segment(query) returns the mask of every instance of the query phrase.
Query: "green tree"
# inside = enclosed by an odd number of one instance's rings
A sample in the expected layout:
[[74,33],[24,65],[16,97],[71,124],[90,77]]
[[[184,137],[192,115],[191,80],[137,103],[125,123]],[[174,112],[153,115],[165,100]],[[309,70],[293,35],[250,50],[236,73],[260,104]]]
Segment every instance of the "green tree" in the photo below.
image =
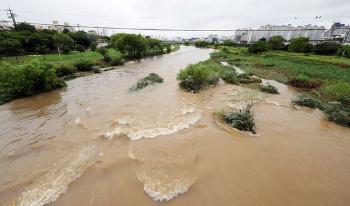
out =
[[67,35],[62,33],[56,33],[58,34],[54,34],[53,37],[54,44],[56,45],[58,53],[59,53],[60,59],[61,61],[61,49],[65,49],[63,50],[67,51],[67,48],[72,48],[70,47],[74,46],[74,40]]
[[35,50],[37,53],[38,51],[38,53],[43,55],[44,61],[46,58],[46,56],[44,56],[48,53],[49,53],[50,50],[48,49],[46,45],[38,45]]
[[278,36],[274,36],[269,39],[267,43],[267,45],[268,49],[275,50],[283,50],[284,46],[284,43],[283,42],[285,41],[283,37],[279,35]]
[[309,38],[303,37],[298,37],[300,38],[295,38],[290,40],[290,46],[289,44],[288,50],[293,52],[302,53],[310,52],[312,50],[312,46],[309,42]]
[[18,40],[14,39],[8,39],[0,41],[0,56],[15,56],[16,60],[17,64],[18,62],[18,56],[22,54],[23,52],[22,46],[20,42]]
[[36,32],[36,28],[33,26],[27,23],[20,23],[18,24],[14,27],[15,32],[16,31],[19,32]]
[[126,54],[127,54],[128,58],[134,59],[137,58],[141,58],[144,54],[146,50],[146,46],[147,47],[145,38],[140,35],[132,34],[124,34],[115,41],[115,45],[118,50]]
[[85,52],[85,48],[81,45],[79,44],[77,44],[75,49],[77,50],[75,51],[79,51],[81,54],[82,57],[82,53]]
[[86,48],[90,47],[91,41],[87,33],[83,31],[79,31],[77,32],[70,32],[66,34],[71,37],[75,42],[77,44],[81,45]]

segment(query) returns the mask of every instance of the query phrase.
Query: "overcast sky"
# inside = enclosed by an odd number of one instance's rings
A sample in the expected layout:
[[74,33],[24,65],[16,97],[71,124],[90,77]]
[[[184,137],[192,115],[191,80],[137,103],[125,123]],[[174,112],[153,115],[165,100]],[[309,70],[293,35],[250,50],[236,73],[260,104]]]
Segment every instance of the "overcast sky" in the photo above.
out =
[[[271,24],[279,25],[284,24],[300,25],[311,24],[323,25],[329,28],[333,21],[338,20],[342,21],[347,24],[350,24],[350,0],[244,0],[240,1],[228,0],[97,0],[1,0],[0,11],[0,21],[8,18],[3,10],[10,6],[18,16],[19,21],[46,23],[50,23],[54,20],[58,20],[60,23],[67,22],[73,25],[77,24],[93,26],[130,27],[166,28],[185,29],[233,29],[250,27],[256,28],[262,25]],[[208,33],[183,33],[179,32],[171,33],[163,33],[160,35],[175,36],[204,36]],[[322,16],[321,19],[316,19],[315,16]]]

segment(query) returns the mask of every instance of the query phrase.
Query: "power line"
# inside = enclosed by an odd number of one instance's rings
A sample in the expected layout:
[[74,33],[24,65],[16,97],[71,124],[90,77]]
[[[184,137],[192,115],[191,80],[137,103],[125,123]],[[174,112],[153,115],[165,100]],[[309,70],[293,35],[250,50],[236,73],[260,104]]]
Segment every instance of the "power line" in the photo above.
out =
[[304,28],[282,29],[184,29],[162,28],[149,28],[127,27],[119,27],[97,26],[92,26],[82,25],[78,24],[77,26],[70,25],[54,24],[41,23],[31,22],[24,22],[22,23],[27,23],[32,25],[49,26],[66,27],[73,28],[78,27],[78,28],[99,29],[103,29],[122,30],[143,31],[156,31],[185,32],[225,32],[240,31],[244,32],[245,31],[323,31],[327,29],[323,28]]

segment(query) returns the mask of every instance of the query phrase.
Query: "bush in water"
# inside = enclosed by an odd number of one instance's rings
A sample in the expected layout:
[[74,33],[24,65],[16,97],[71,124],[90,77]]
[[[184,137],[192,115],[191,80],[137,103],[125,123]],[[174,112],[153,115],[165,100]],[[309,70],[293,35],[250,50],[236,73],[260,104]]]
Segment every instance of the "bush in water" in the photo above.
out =
[[234,128],[235,128],[242,131],[248,131],[253,133],[253,134],[257,133],[255,131],[255,123],[254,121],[252,109],[251,110],[252,105],[250,104],[249,103],[246,107],[237,111],[234,111],[224,114],[222,118],[223,118],[223,120]]
[[23,65],[16,66],[5,64],[0,67],[0,90],[4,93],[0,96],[8,98],[1,101],[9,101],[12,99],[24,96],[30,96],[42,92],[50,91],[55,89],[61,87],[65,86],[65,82],[57,77],[55,68],[51,64],[41,63],[35,60]]
[[268,85],[260,85],[260,90],[263,92],[273,94],[279,94],[278,89],[272,85],[270,84],[266,84]]
[[308,95],[304,94],[302,94],[298,95],[296,98],[295,97],[292,101],[293,104],[306,107],[311,108],[315,108],[319,106],[320,104],[318,100]]
[[350,127],[350,109],[349,107],[345,107],[340,104],[336,102],[332,102],[324,106],[324,112],[326,113],[328,120],[332,121],[343,126],[345,126]]
[[80,71],[92,71],[92,69],[94,65],[94,64],[91,60],[87,59],[80,59],[73,65]]
[[156,84],[157,83],[161,83],[163,82],[163,78],[161,78],[158,74],[152,73],[146,77],[142,79],[138,80],[136,84],[129,89],[132,91],[136,91],[144,88],[150,85]]

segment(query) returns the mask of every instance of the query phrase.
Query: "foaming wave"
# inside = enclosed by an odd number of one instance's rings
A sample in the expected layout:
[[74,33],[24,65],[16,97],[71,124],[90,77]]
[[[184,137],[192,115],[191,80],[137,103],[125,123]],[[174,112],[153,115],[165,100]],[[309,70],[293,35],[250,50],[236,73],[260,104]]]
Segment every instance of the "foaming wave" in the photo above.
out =
[[151,162],[144,162],[144,165],[138,170],[137,175],[138,180],[144,184],[144,191],[155,201],[168,201],[176,197],[189,191],[191,186],[195,183],[196,179],[194,172],[190,169],[189,165],[182,163],[181,164],[172,162],[168,163],[155,161],[157,162],[149,161]]
[[88,145],[80,150],[75,154],[71,155],[61,163],[53,165],[49,170],[47,174],[43,176],[37,181],[32,185],[27,188],[9,205],[26,206],[39,206],[46,205],[56,200],[59,196],[67,191],[69,184],[79,178],[84,171],[92,157],[98,154],[97,146],[93,144]]
[[182,110],[181,114],[174,116],[168,120],[161,122],[157,122],[156,125],[145,125],[141,123],[134,119],[128,120],[124,118],[116,121],[118,123],[114,131],[108,133],[104,136],[108,139],[112,139],[114,137],[123,136],[127,136],[131,140],[138,140],[142,138],[153,138],[162,135],[167,135],[175,133],[181,130],[189,128],[193,125],[197,123],[202,117],[201,112],[194,107],[190,107],[192,108],[187,108]]

